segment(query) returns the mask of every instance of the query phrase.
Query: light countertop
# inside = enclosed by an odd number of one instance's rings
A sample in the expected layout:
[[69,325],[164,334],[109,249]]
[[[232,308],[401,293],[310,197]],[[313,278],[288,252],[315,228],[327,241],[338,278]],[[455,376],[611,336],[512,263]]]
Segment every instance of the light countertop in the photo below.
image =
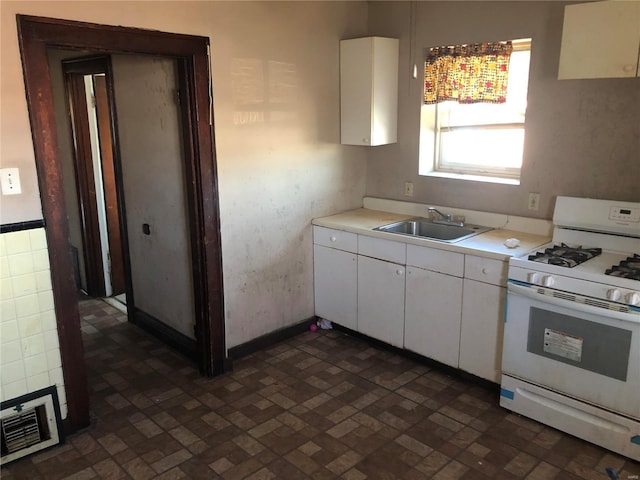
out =
[[[479,256],[501,260],[505,260],[513,256],[521,256],[547,243],[552,239],[548,236],[498,228],[455,243],[448,243],[430,239],[420,238],[373,230],[374,228],[384,225],[415,217],[410,215],[361,208],[334,215],[315,219],[311,222],[314,225],[400,242]],[[503,243],[510,238],[518,238],[519,246],[515,248],[507,248]]]

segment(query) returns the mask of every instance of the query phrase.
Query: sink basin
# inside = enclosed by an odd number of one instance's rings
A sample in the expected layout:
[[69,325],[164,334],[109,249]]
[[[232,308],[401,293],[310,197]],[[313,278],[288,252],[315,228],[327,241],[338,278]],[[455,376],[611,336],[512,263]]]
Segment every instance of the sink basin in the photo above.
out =
[[462,226],[440,224],[434,223],[428,219],[419,218],[401,221],[375,228],[374,230],[403,235],[417,237],[426,238],[450,243],[454,243],[491,230],[493,228],[478,225],[468,224]]

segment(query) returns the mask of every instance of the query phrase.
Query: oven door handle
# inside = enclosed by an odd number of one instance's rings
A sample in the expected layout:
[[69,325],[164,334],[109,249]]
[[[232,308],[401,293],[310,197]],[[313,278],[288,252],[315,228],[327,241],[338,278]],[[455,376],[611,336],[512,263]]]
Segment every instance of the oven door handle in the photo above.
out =
[[[605,316],[609,318],[613,318],[619,320],[640,323],[640,312],[636,313],[631,313],[621,312],[617,310],[609,309],[563,299],[538,293],[536,292],[540,288],[547,290],[542,287],[530,287],[512,283],[508,283],[508,293],[514,294],[544,302],[550,304],[583,312],[594,315]],[[577,295],[573,295],[577,298],[587,298]],[[602,303],[609,303],[604,301]]]

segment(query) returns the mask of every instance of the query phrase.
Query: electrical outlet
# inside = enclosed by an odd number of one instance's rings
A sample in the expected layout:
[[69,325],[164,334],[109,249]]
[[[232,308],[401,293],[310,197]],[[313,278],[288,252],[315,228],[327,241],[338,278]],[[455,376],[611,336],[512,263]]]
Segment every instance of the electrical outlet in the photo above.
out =
[[539,209],[540,198],[540,194],[538,193],[529,193],[528,202],[528,209],[534,211],[538,211]]
[[410,182],[405,182],[405,184],[404,195],[407,196],[412,197],[413,195],[413,184]]

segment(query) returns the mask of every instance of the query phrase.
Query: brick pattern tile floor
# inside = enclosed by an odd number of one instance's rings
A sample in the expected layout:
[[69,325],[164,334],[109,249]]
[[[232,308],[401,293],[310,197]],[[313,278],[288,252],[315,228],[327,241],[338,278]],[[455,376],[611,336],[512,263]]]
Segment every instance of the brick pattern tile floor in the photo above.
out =
[[614,469],[622,480],[640,479],[640,464],[500,408],[496,392],[451,376],[388,351],[376,349],[364,341],[333,331],[309,332],[234,362],[234,371],[213,379],[201,378],[193,364],[127,322],[124,315],[101,300],[83,300],[80,304],[91,395],[92,426],[67,438],[66,443],[4,467],[1,472],[2,480],[75,479],[286,479],[448,479],[607,480],[606,466]]

